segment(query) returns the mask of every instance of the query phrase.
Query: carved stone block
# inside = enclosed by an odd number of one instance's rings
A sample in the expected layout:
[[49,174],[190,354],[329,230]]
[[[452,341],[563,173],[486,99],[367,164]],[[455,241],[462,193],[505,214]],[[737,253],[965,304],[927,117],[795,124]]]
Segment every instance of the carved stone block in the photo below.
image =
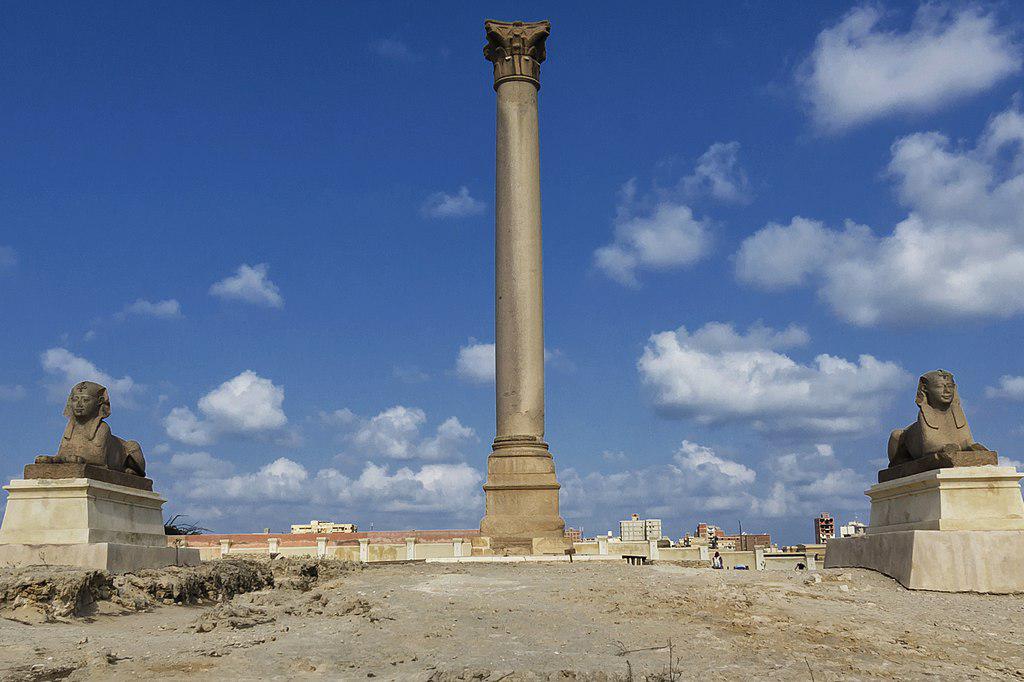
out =
[[883,469],[878,472],[878,482],[882,483],[924,472],[939,469],[957,467],[998,465],[998,457],[996,451],[957,451],[955,452],[940,452],[926,455],[921,458]]
[[85,478],[147,491],[153,491],[153,481],[149,478],[117,471],[95,465],[62,463],[58,464],[29,464],[24,467],[24,479],[60,479]]

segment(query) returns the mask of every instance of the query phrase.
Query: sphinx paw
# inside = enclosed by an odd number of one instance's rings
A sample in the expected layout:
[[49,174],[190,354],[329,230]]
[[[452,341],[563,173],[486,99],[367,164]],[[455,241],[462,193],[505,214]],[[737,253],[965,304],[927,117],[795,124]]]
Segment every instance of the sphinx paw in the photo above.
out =
[[49,464],[54,463],[56,458],[52,456],[40,455],[35,458],[34,463],[37,464]]

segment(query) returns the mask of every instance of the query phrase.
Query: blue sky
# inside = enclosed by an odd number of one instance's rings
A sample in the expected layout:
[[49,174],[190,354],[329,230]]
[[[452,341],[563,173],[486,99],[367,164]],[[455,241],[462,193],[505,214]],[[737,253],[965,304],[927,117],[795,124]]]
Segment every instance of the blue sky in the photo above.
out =
[[1024,245],[1024,115],[1020,110],[1024,10],[1013,4],[671,4],[550,6],[529,3],[449,4],[108,3],[10,4],[0,31],[0,308],[5,328],[0,340],[0,475],[12,479],[35,454],[54,451],[62,426],[61,403],[73,381],[106,380],[114,393],[112,430],[141,442],[167,510],[219,531],[280,530],[299,520],[327,518],[381,528],[475,527],[482,513],[481,483],[492,430],[494,97],[489,64],[482,58],[483,18],[552,20],[540,97],[547,348],[547,432],[563,487],[563,517],[598,533],[632,512],[661,517],[674,537],[703,520],[806,542],[817,511],[867,520],[865,489],[882,461],[889,430],[913,421],[916,376],[939,366],[955,372],[975,438],[1013,460],[1021,432]]

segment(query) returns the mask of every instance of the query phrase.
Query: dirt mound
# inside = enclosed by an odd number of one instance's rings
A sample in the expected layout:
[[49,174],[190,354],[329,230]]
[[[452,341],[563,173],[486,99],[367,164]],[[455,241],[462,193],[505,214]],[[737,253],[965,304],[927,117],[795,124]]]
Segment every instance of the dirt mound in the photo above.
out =
[[221,604],[214,610],[203,614],[192,623],[191,629],[198,633],[210,632],[218,628],[227,628],[235,630],[249,628],[262,624],[274,622],[275,618],[271,616],[263,609],[241,605],[227,604]]
[[308,591],[320,583],[336,581],[347,572],[360,569],[359,564],[331,559],[261,559],[225,559],[208,562],[196,567],[172,567],[142,570],[135,573],[112,575],[104,571],[54,566],[36,566],[0,570],[0,614],[19,620],[39,622],[92,614],[101,602],[114,611],[142,611],[159,604],[197,604],[205,602],[225,602],[237,595],[271,589]]
[[222,560],[195,567],[169,567],[162,569],[143,570],[133,574],[111,575],[104,571],[54,566],[33,566],[0,571],[0,613],[13,619],[37,622],[92,614],[98,603],[105,602],[115,610],[145,610],[157,604],[194,604],[206,601],[223,602],[236,595],[275,587],[275,578],[267,561]]
[[72,616],[80,613],[97,601],[109,599],[112,593],[111,577],[104,571],[55,566],[33,566],[6,570],[0,573],[0,611],[17,612],[32,610],[43,616],[43,620]]
[[336,580],[349,571],[362,570],[362,564],[334,559],[295,558],[287,558],[279,557],[268,562],[273,573],[275,587],[279,589],[296,589],[302,591],[308,591],[316,584]]
[[226,601],[235,595],[274,587],[275,577],[266,562],[230,559],[204,563],[197,567],[173,567],[140,571],[136,573],[114,576],[112,582],[123,605],[130,608],[146,608],[155,601],[161,603],[192,604],[204,601]]

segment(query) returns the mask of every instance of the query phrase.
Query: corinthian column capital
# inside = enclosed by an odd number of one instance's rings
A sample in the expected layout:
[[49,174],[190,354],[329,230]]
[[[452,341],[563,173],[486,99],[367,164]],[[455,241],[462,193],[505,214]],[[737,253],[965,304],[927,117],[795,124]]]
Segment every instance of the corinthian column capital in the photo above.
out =
[[495,91],[501,83],[512,80],[521,80],[529,82],[539,89],[540,64],[546,59],[545,41],[550,33],[550,21],[530,22],[502,22],[491,20],[485,20],[485,27],[488,43],[484,48],[484,57],[494,64],[494,85]]

